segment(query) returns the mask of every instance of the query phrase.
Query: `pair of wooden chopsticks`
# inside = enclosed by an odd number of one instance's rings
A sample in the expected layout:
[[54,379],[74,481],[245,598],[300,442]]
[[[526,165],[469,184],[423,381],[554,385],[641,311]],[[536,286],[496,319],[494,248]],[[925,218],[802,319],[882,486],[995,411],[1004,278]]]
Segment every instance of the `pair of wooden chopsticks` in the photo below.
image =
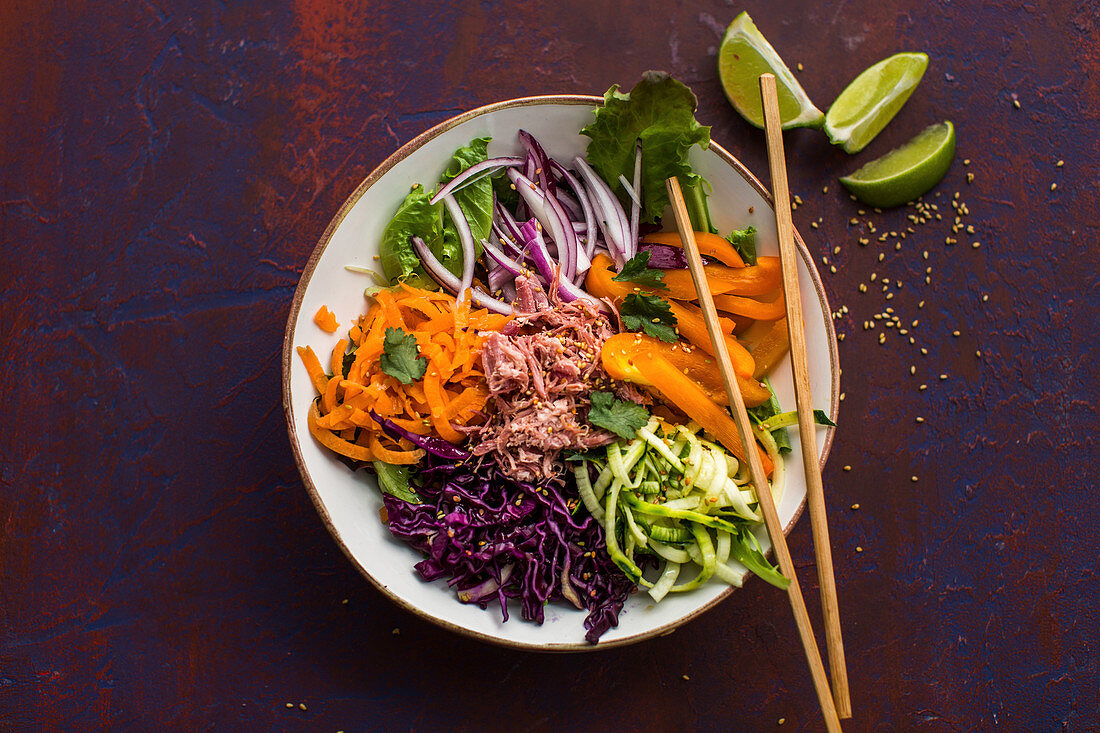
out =
[[783,531],[758,452],[751,449],[755,441],[743,398],[738,387],[681,190],[676,177],[668,179],[667,186],[678,227],[715,354],[749,465],[750,473],[782,574],[790,580],[788,595],[828,731],[841,731],[839,718],[851,718],[851,711],[823,492],[814,423],[793,230],[777,95],[774,75],[765,74],[760,77],[782,271],[794,376],[800,439],[826,628],[827,645],[833,684],[832,694]]

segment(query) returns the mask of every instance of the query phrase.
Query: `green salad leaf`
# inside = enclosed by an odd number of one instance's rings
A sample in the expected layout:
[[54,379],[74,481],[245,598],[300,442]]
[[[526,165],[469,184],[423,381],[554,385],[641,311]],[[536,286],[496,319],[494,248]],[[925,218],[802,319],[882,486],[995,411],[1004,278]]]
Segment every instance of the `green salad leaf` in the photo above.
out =
[[616,398],[612,393],[598,391],[591,394],[591,406],[588,416],[588,422],[612,432],[627,440],[633,439],[638,429],[645,426],[649,419],[649,411],[644,407],[637,404],[623,401]]
[[742,258],[749,267],[757,264],[757,255],[755,241],[756,228],[750,225],[742,229],[735,230],[726,238]]
[[383,372],[397,379],[403,384],[409,384],[425,375],[427,364],[427,359],[420,355],[416,337],[412,334],[408,334],[399,328],[387,327],[384,338],[383,347],[383,353],[380,358],[380,365]]
[[688,152],[695,143],[705,149],[709,144],[711,128],[699,124],[694,117],[698,99],[688,87],[664,72],[648,71],[629,93],[622,93],[615,84],[605,93],[603,106],[596,110],[594,121],[580,131],[592,140],[587,146],[586,159],[624,202],[628,199],[619,177],[633,180],[636,140],[642,144],[641,188],[641,222],[653,222],[659,219],[669,202],[665,181],[672,176],[679,176],[682,185],[693,186],[699,178],[689,167]]
[[668,286],[663,283],[664,270],[648,268],[651,253],[647,250],[640,252],[625,263],[621,271],[611,279],[621,282],[632,282],[652,288],[668,290]]
[[677,321],[668,302],[656,296],[633,293],[625,297],[620,312],[624,327],[631,331],[641,331],[654,338],[671,343],[679,340],[675,328]]
[[[459,276],[462,270],[462,255],[457,230],[449,217],[445,216],[442,201],[433,205],[429,203],[434,193],[417,184],[406,197],[384,230],[380,245],[380,260],[383,273],[390,282],[404,281],[411,286],[432,289],[438,287],[422,266],[409,239],[414,235],[422,238],[431,250],[447,269]],[[478,255],[480,257],[480,240],[488,237],[491,227],[493,208],[493,184],[489,178],[483,178],[462,187],[454,195],[469,222]],[[456,150],[439,184],[445,184],[471,165],[486,160],[489,138],[475,138],[471,143]]]
[[399,499],[412,504],[421,504],[422,500],[418,493],[412,488],[410,481],[410,468],[406,466],[401,466],[385,463],[381,461],[374,461],[373,466],[378,478],[379,489],[384,493],[391,495]]
[[403,281],[414,287],[436,289],[434,282],[423,268],[410,240],[413,235],[420,236],[438,256],[442,249],[443,241],[442,218],[442,203],[430,205],[431,194],[418,183],[405,198],[383,232],[380,244],[380,263],[385,277],[392,283]]

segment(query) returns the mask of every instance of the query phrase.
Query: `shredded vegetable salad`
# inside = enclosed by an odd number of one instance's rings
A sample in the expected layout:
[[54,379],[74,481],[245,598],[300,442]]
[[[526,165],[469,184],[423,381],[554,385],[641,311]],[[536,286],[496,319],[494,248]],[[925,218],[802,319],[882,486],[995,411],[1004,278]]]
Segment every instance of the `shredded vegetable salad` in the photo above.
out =
[[[788,414],[782,413],[765,377],[788,350],[778,258],[757,256],[752,227],[720,234],[711,223],[705,183],[688,165],[688,149],[709,144],[709,128],[697,124],[692,91],[666,74],[650,72],[627,94],[613,86],[582,133],[590,139],[586,155],[558,161],[527,131],[517,130],[514,155],[488,157],[489,138],[478,138],[456,151],[441,180],[430,190],[418,183],[399,205],[380,241],[384,285],[365,289],[370,305],[333,348],[327,370],[309,345],[297,350],[318,394],[307,417],[311,436],[350,465],[376,473],[390,531],[425,555],[415,568],[425,581],[446,579],[463,603],[498,606],[506,621],[511,600],[519,603],[522,619],[542,624],[545,603],[560,601],[586,611],[586,638],[593,644],[614,625],[629,594],[643,588],[655,602],[714,581],[738,586],[747,572],[783,588],[788,582],[762,552],[758,491],[783,492]],[[756,425],[755,442],[742,446],[713,358],[713,352],[677,233],[660,231],[667,199],[663,180],[675,174],[682,183],[743,398]],[[749,450],[760,453],[770,485],[752,486],[744,460]],[[338,330],[336,314],[318,312],[318,327]]]

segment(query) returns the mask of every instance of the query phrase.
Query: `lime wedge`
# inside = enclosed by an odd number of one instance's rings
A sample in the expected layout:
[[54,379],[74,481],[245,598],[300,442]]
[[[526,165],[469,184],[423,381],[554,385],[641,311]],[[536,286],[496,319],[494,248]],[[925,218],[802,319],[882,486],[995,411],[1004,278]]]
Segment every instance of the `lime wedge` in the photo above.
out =
[[815,107],[783,61],[753,23],[747,12],[741,12],[729,26],[721,43],[718,56],[719,76],[727,97],[736,110],[751,124],[763,128],[764,121],[758,76],[768,71],[775,75],[783,130],[798,127],[820,127],[824,118],[822,112]]
[[914,200],[932,188],[944,177],[954,157],[956,144],[955,129],[950,120],[928,127],[904,145],[865,165],[850,175],[840,179],[841,183],[861,201],[871,206],[882,208],[897,206]]
[[829,108],[825,117],[825,132],[833,143],[841,146],[847,153],[854,153],[864,148],[886,125],[902,107],[921,79],[928,65],[928,56],[923,53],[899,53],[875,64],[864,71],[845,88]]

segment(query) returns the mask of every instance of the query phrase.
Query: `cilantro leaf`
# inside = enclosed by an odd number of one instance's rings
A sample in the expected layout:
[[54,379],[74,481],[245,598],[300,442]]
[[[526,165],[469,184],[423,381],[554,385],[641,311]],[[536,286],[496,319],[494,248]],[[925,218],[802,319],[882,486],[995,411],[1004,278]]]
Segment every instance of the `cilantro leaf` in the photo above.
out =
[[409,384],[425,375],[428,360],[419,355],[418,343],[414,335],[405,333],[401,328],[387,327],[384,339],[384,350],[380,360],[380,364],[383,372],[397,379],[403,384]]
[[756,229],[751,225],[739,230],[735,230],[726,238],[740,255],[747,265],[752,266],[756,264],[757,260],[755,237]]
[[638,429],[645,426],[649,419],[649,412],[644,406],[616,399],[612,393],[606,392],[593,392],[590,397],[591,405],[588,415],[588,421],[597,426],[611,431],[625,439],[633,439]]
[[621,271],[611,279],[621,282],[633,282],[650,288],[666,290],[669,288],[662,281],[665,274],[662,270],[648,268],[651,252],[645,249],[626,262]]
[[677,321],[668,302],[661,298],[655,296],[632,293],[626,296],[620,311],[624,326],[631,331],[642,331],[650,336],[669,343],[677,341],[678,337],[675,328]]

